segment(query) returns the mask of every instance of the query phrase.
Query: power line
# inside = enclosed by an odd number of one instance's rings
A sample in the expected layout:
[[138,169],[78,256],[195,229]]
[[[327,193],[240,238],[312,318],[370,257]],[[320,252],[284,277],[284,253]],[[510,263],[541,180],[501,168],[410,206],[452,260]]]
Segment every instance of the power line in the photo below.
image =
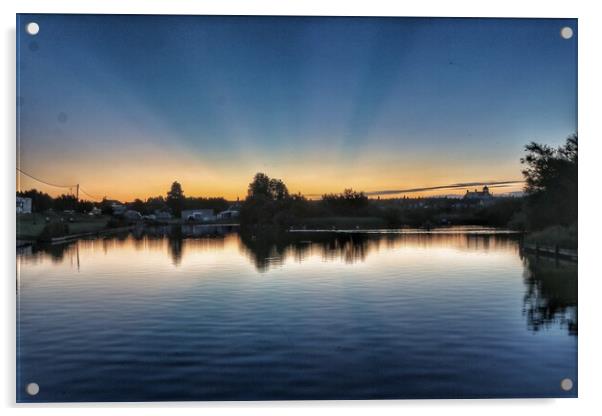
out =
[[61,185],[50,183],[46,181],[40,179],[18,168],[16,168],[16,170],[25,175],[37,181],[45,184],[51,186],[61,188],[72,188],[78,186],[76,185]]
[[92,195],[84,190],[80,187],[79,188],[79,184],[71,185],[61,185],[48,182],[30,174],[24,171],[19,168],[16,168],[17,171],[37,181],[53,187],[64,188],[65,188],[69,189],[71,193],[72,192],[72,188],[77,188],[83,193],[91,198],[99,200],[103,199],[102,198]]
[[84,194],[93,199],[100,200],[104,199],[103,198],[95,196],[90,194],[80,187],[79,190]]

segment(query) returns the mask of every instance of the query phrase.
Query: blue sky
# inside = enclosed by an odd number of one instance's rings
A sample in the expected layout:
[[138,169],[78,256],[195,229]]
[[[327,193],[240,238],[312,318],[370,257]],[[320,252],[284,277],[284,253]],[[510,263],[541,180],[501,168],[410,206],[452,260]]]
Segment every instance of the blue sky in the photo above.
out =
[[[519,160],[524,144],[532,140],[557,145],[577,129],[577,23],[575,19],[464,19],[159,16],[19,15],[18,20],[18,71],[20,168],[53,182],[80,183],[93,193],[127,199],[163,193],[173,180],[180,180],[188,194],[243,196],[248,182],[257,170],[284,179],[293,192],[316,193],[339,191],[346,187],[368,191],[434,186],[451,183],[521,179]],[[40,23],[40,34],[30,37],[23,29],[30,20]],[[575,31],[572,39],[562,39],[559,30],[567,25]],[[36,186],[24,179],[23,186]]]

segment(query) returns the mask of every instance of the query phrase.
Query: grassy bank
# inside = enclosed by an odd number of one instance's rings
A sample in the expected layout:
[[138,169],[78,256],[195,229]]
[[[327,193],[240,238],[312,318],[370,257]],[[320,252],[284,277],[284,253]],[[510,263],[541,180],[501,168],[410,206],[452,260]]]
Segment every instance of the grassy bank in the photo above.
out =
[[17,240],[46,240],[52,238],[84,233],[96,232],[107,228],[110,219],[108,216],[92,217],[88,215],[73,213],[75,214],[52,213],[54,214],[42,214],[35,213],[31,214],[17,214],[16,235]]
[[568,227],[562,226],[552,226],[539,231],[528,233],[525,238],[525,243],[543,246],[549,246],[570,249],[577,249],[578,241],[578,237],[577,224]]

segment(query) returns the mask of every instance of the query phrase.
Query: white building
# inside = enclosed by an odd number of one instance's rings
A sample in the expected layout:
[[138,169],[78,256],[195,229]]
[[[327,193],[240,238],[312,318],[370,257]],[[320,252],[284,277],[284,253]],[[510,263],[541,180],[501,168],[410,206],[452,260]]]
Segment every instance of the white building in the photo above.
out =
[[187,221],[211,222],[217,220],[215,215],[213,209],[196,209],[194,210],[183,210],[181,216],[182,219]]
[[16,199],[16,213],[31,213],[32,211],[32,199],[30,198],[17,196]]
[[463,199],[467,201],[474,201],[480,203],[481,205],[488,204],[493,202],[494,196],[490,192],[488,186],[484,186],[481,191],[477,191],[476,189],[472,192],[467,190],[465,195]]
[[142,215],[137,211],[133,210],[128,210],[124,212],[123,216],[125,219],[132,220],[140,220],[142,219]]
[[238,218],[240,214],[238,210],[232,209],[228,209],[217,214],[217,219],[220,220],[231,219]]

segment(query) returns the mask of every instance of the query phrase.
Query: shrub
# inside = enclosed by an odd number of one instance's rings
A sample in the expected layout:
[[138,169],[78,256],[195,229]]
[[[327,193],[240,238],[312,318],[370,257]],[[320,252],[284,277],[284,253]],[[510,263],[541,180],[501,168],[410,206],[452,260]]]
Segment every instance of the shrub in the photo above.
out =
[[40,240],[49,240],[53,238],[64,236],[69,234],[69,227],[66,223],[54,222],[46,225],[42,231],[39,237]]
[[561,248],[566,248],[577,249],[578,237],[577,225],[574,224],[568,227],[564,226],[554,226],[548,227],[540,231],[534,232],[530,234],[526,237],[526,241],[532,244],[537,244],[551,246],[555,246],[557,245]]

